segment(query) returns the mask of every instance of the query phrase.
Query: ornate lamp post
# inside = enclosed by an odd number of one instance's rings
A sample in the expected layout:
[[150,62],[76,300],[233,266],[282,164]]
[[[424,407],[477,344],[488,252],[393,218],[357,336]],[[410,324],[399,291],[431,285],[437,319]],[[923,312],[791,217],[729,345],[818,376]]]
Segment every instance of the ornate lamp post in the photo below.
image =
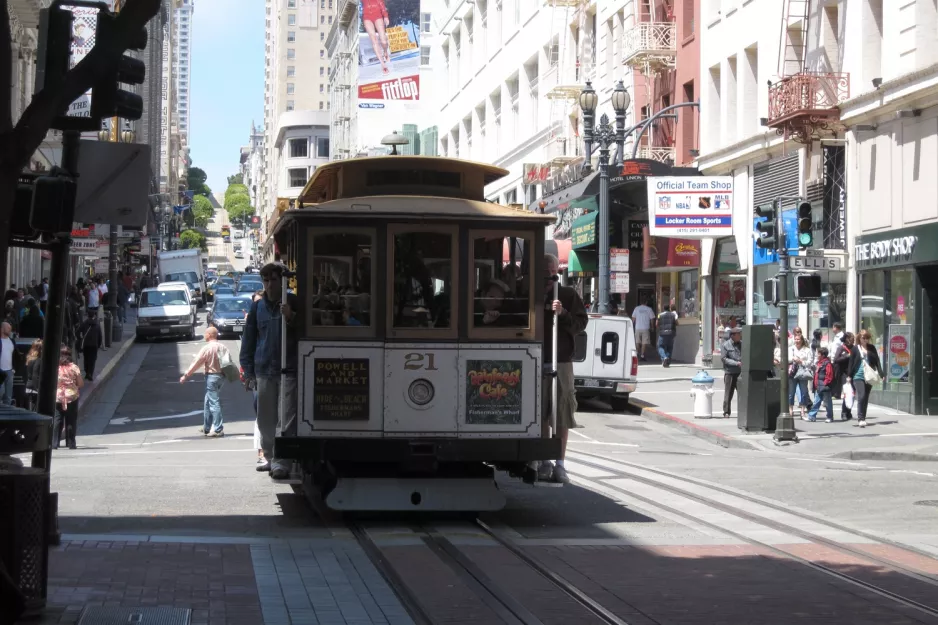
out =
[[615,129],[610,125],[608,115],[602,114],[598,127],[594,127],[595,113],[599,98],[588,81],[580,95],[579,103],[583,112],[584,126],[585,161],[583,167],[584,174],[590,172],[593,144],[597,142],[599,149],[599,175],[600,179],[598,232],[599,312],[604,315],[610,314],[609,303],[610,280],[609,257],[609,149],[614,143],[617,147],[615,165],[620,163],[624,151],[625,115],[632,100],[621,80],[613,92],[611,100],[615,114]]

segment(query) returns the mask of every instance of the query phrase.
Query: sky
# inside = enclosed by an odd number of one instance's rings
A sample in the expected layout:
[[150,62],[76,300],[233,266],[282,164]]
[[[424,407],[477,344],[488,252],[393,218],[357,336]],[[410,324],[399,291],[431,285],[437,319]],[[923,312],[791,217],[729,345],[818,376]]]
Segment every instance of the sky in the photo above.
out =
[[202,168],[208,175],[207,184],[219,198],[223,197],[228,176],[238,172],[241,146],[248,144],[252,119],[259,128],[263,125],[265,4],[258,0],[194,0],[192,32],[192,54],[189,137],[192,166]]

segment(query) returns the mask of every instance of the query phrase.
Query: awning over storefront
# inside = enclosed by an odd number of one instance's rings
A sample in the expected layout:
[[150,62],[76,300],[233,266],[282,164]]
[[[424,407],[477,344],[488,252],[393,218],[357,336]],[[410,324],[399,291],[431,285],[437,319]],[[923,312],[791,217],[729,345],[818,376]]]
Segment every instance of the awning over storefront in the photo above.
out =
[[575,250],[592,246],[596,243],[596,220],[599,212],[593,212],[582,215],[571,224],[571,232],[572,248]]
[[597,273],[598,259],[596,253],[584,250],[571,250],[567,269],[569,277],[578,277],[582,278],[595,277]]

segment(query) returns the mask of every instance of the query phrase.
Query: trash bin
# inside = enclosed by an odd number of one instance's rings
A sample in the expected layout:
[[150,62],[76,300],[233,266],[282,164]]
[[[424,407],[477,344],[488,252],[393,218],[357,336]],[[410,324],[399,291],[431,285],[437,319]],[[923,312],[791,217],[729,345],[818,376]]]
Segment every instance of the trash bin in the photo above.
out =
[[12,459],[11,455],[32,452],[35,457],[48,457],[52,439],[52,418],[14,407],[0,407],[0,561],[13,583],[25,600],[26,614],[39,613],[45,606],[47,593],[48,565],[50,480],[48,466],[23,467]]
[[691,396],[695,398],[694,407],[694,418],[712,418],[712,401],[714,380],[705,370],[701,370],[691,379],[692,385]]

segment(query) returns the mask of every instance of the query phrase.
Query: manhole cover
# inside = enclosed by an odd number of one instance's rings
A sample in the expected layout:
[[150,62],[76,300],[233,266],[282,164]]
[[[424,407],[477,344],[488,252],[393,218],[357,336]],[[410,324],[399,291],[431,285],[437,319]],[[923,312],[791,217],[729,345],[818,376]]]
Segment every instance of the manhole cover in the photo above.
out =
[[924,500],[920,501],[916,501],[914,505],[937,507],[938,507],[938,500]]
[[89,607],[84,609],[77,625],[190,625],[191,611],[187,609],[169,608],[138,608],[116,607]]

